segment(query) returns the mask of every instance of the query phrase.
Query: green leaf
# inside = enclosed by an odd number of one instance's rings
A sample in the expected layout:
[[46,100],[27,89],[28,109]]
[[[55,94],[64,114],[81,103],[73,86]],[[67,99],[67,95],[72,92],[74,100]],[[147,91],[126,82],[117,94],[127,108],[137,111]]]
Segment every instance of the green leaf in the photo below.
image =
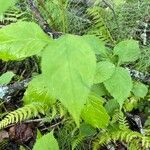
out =
[[97,37],[93,35],[84,35],[83,38],[84,38],[86,42],[88,42],[90,46],[91,46],[95,53],[95,54],[99,54],[106,57],[107,55],[107,50],[105,46],[105,43],[102,41]]
[[108,114],[112,116],[115,110],[118,109],[119,109],[119,105],[117,101],[114,99],[109,100],[106,104],[105,107],[106,111],[107,109]]
[[99,84],[94,84],[91,89],[91,93],[96,96],[100,97],[106,95],[107,95],[108,92],[107,91],[104,85],[103,84],[103,83]]
[[117,67],[115,71],[111,77],[111,78],[104,82],[104,84],[106,88],[109,92],[114,98],[115,99],[117,100],[121,107],[123,103],[129,95],[131,90],[132,90],[132,81],[130,76],[127,70],[123,68],[119,67]]
[[8,71],[5,73],[1,75],[3,76],[0,76],[0,85],[7,84],[8,84],[15,75],[12,71]]
[[134,40],[124,40],[126,41],[122,41],[115,46],[114,50],[114,54],[119,56],[119,64],[125,63],[128,62],[132,62],[138,59],[140,55],[140,51],[138,42]]
[[37,140],[33,148],[33,150],[59,150],[59,147],[57,142],[53,135],[53,132],[49,133],[41,137],[41,138]]
[[148,90],[147,86],[141,83],[136,82],[133,87],[132,91],[134,95],[138,97],[143,98],[147,95],[148,91]]
[[108,125],[109,121],[109,116],[106,111],[104,107],[103,108],[103,103],[101,99],[92,97],[89,97],[89,99],[87,103],[82,112],[82,117],[85,122],[93,126],[93,127],[100,128],[104,128]]
[[139,102],[136,97],[133,96],[129,98],[125,101],[123,108],[124,106],[125,111],[130,112],[135,108],[136,109],[139,104],[138,105]]
[[115,70],[115,65],[110,62],[106,61],[99,61],[101,62],[97,63],[96,72],[95,76],[94,81],[95,84],[104,82],[105,81],[109,79],[112,75]]
[[52,95],[50,89],[48,88],[46,83],[45,83],[42,75],[39,75],[37,76],[33,79],[30,82],[27,89],[26,88],[26,92],[24,94],[23,100],[25,105],[35,102],[42,102],[47,105],[50,106],[56,101]]
[[38,128],[37,131],[36,139],[38,139],[42,138],[42,134]]
[[44,52],[42,59],[42,72],[45,77],[46,82],[47,82],[50,89],[56,97],[56,98],[60,100],[61,102],[68,110],[73,117],[76,123],[79,125],[79,120],[82,108],[86,102],[92,83],[93,85],[93,80],[95,72],[96,64],[96,59],[93,51],[89,45],[85,41],[82,37],[74,35],[65,35],[56,40],[53,44],[48,46]]
[[7,61],[10,60],[18,60],[23,59],[30,56],[40,53],[43,48],[47,45],[47,43],[51,41],[51,40],[42,30],[38,25],[32,22],[18,22],[6,26],[0,29],[0,59]]
[[17,0],[0,0],[0,15],[6,11],[7,9],[15,4]]
[[97,131],[96,130],[94,127],[88,124],[84,123],[83,122],[80,126],[79,131],[81,135],[87,136],[91,136],[95,134],[96,134]]

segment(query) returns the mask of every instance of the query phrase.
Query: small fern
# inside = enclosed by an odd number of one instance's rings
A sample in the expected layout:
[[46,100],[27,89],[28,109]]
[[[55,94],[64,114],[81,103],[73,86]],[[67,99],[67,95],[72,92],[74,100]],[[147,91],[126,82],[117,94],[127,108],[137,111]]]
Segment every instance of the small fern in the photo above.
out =
[[[72,144],[72,148],[73,150],[76,149],[80,149],[78,148],[83,147],[85,146],[86,148],[86,144],[89,140],[92,141],[91,139],[95,138],[95,136],[97,133],[96,129],[90,125],[85,123],[83,123],[81,124],[79,129],[77,128],[75,128],[74,132],[71,133],[73,133],[72,136],[73,137]],[[89,143],[88,145],[90,145]]]
[[8,24],[17,22],[18,21],[25,21],[29,19],[30,18],[28,13],[19,9],[20,8],[14,7],[8,10],[2,15],[0,17],[0,24],[2,28],[4,25],[8,25]]
[[85,138],[85,136],[81,134],[80,134],[73,140],[72,145],[72,150],[73,150],[82,143]]
[[119,128],[122,129],[127,129],[129,126],[125,116],[124,115],[122,111],[116,110],[114,115],[113,115],[111,123],[113,124],[114,123],[118,123],[119,124]]
[[107,26],[103,17],[105,16],[105,12],[104,11],[101,7],[95,7],[97,6],[90,8],[87,10],[88,15],[92,17],[92,27],[89,28],[89,32],[87,33],[98,36],[100,39],[106,42],[113,43],[114,45],[114,41],[111,35]]
[[139,145],[140,144],[135,141],[137,140],[133,140],[132,143],[129,144],[129,148],[127,149],[131,150],[135,150],[140,149]]
[[2,129],[9,125],[10,124],[17,123],[30,118],[38,116],[39,113],[44,114],[45,114],[46,110],[48,110],[47,104],[46,106],[44,103],[30,103],[32,104],[25,105],[25,106],[14,111],[9,113],[0,123],[0,129]]
[[44,2],[43,2],[39,0],[38,1],[38,3],[40,7],[39,7],[43,15],[46,19],[52,28],[57,31],[61,31],[65,33],[68,29],[67,16],[67,7],[68,1],[58,0],[48,0]]
[[[112,119],[110,123],[110,126],[106,129],[108,130],[103,130],[99,133],[98,137],[93,143],[94,150],[96,150],[100,148],[101,147],[113,142],[114,143],[118,142],[118,141],[122,142],[127,143],[129,149],[134,150],[135,146],[136,146],[137,149],[140,149],[141,147],[146,149],[150,147],[150,138],[148,136],[144,135],[140,134],[142,133],[135,132],[129,129],[129,126],[125,116],[122,111],[118,110],[116,110],[114,115],[113,115]],[[132,144],[131,142],[132,140]],[[133,143],[134,141],[134,145]]]
[[73,132],[76,128],[76,126],[73,120],[72,122],[72,119],[69,119],[68,117],[68,119],[64,125],[62,126],[60,130],[58,130],[57,134],[56,132],[57,137],[60,137],[57,139],[60,147],[60,149],[66,149],[71,150],[71,144],[73,140]]
[[103,132],[94,143],[93,145],[94,149],[95,150],[96,150],[102,146],[103,146],[113,141],[114,143],[118,141],[125,142],[130,145],[132,140],[133,141],[137,143],[135,144],[140,146],[138,147],[149,148],[150,148],[150,138],[142,135],[143,134],[141,134],[137,132],[132,131],[128,129],[126,130],[120,130],[113,132],[115,131],[109,132]]

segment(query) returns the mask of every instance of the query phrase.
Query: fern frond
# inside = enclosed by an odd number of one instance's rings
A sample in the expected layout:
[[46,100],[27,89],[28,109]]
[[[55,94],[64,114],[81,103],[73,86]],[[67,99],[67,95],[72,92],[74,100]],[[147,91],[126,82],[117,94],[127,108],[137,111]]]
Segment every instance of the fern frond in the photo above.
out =
[[101,136],[97,137],[99,138],[97,139],[93,142],[93,150],[95,150],[99,149],[99,147],[106,145],[111,142],[111,136],[107,133],[109,132],[104,131],[106,132],[103,132]]
[[0,123],[0,129],[2,129],[9,125],[10,124],[17,123],[30,118],[38,116],[39,113],[44,114],[45,114],[46,110],[48,110],[47,104],[46,106],[44,103],[30,103],[32,104],[25,105],[25,106],[14,111],[9,113]]
[[18,21],[24,21],[28,19],[28,17],[26,16],[28,16],[27,12],[24,11],[24,12],[15,7],[14,8],[7,10],[4,14],[0,16],[0,24],[4,25],[8,25],[8,24],[17,22]]
[[143,135],[137,132],[132,131],[128,129],[129,130],[121,130],[113,132],[108,133],[106,132],[103,133],[99,136],[98,140],[94,142],[93,147],[94,145],[94,150],[98,149],[98,148],[107,144],[113,141],[115,143],[116,141],[127,142],[125,143],[129,144],[133,141],[137,142],[135,143],[139,145],[139,147],[141,147],[146,148],[144,149],[150,148],[150,138]]
[[128,149],[131,150],[135,150],[140,149],[139,144],[139,142],[138,144],[136,140],[133,140],[129,145]]
[[90,8],[87,10],[88,15],[91,17],[92,17],[92,27],[90,28],[88,33],[94,35],[98,36],[100,39],[106,42],[113,43],[114,45],[114,41],[105,22],[103,16],[104,18],[104,12],[105,14],[104,10],[100,7],[95,7],[97,6]]
[[62,127],[59,131],[58,129],[57,135],[59,138],[57,139],[59,143],[60,149],[64,149],[71,150],[71,144],[74,138],[74,133],[73,135],[75,128],[76,130],[76,126],[73,120],[72,122],[72,119],[69,119]]
[[116,121],[119,125],[119,128],[122,129],[128,129],[129,126],[125,116],[124,115],[122,111],[118,110],[116,110],[116,111],[112,118],[112,123],[116,123]]
[[79,135],[73,140],[72,145],[72,150],[73,150],[78,146],[79,146],[84,139],[85,137],[85,136],[81,134]]

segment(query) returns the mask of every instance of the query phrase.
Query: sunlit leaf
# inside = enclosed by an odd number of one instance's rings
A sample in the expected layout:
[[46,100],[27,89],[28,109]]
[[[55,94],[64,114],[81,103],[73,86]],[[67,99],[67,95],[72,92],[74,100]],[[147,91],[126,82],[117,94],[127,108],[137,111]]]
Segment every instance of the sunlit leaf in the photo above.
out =
[[27,89],[26,90],[26,91],[23,98],[24,101],[24,105],[25,103],[26,105],[31,103],[34,102],[42,102],[49,106],[51,106],[55,101],[54,97],[51,95],[51,91],[50,90],[47,86],[47,85],[44,81],[44,79],[42,75],[39,75],[37,76],[31,81],[30,82]]
[[18,0],[0,0],[0,15],[5,12],[8,8],[14,5],[17,1]]
[[54,43],[49,45],[44,52],[42,59],[42,73],[45,78],[46,83],[47,82],[48,86],[52,92],[61,102],[68,110],[73,117],[77,124],[79,125],[80,114],[83,107],[86,102],[87,97],[90,90],[90,88],[93,83],[94,73],[95,75],[96,61],[95,56],[93,51],[89,45],[82,37],[74,35],[65,35],[60,38]]
[[111,78],[104,82],[104,84],[106,88],[110,93],[118,102],[120,105],[121,107],[123,103],[129,95],[132,89],[132,81],[130,76],[127,70],[123,68],[119,67],[115,69],[115,71],[111,77]]
[[114,50],[114,54],[119,56],[119,62],[120,64],[128,62],[132,62],[138,59],[140,55],[140,51],[138,42],[134,40],[125,40],[123,41],[122,41],[115,46]]
[[115,70],[115,65],[110,62],[106,61],[99,61],[101,62],[97,63],[96,72],[95,76],[94,81],[95,84],[104,82],[105,81],[109,79],[112,75]]
[[95,54],[100,54],[102,56],[106,57],[107,55],[107,50],[105,46],[105,43],[102,41],[97,37],[93,35],[84,35],[83,37],[89,44],[92,48],[94,50]]
[[82,112],[82,117],[85,122],[93,126],[93,127],[100,128],[105,128],[108,124],[109,120],[109,116],[106,111],[104,107],[103,106],[103,101],[99,98],[94,97],[96,96],[91,96],[88,101]]
[[0,59],[5,60],[18,60],[23,59],[30,56],[35,55],[40,53],[47,44],[47,43],[51,41],[51,40],[42,30],[38,25],[32,22],[18,22],[6,26],[0,29]]
[[0,85],[7,84],[9,83],[14,76],[15,74],[11,71],[7,71],[7,72],[0,76]]
[[37,140],[33,148],[33,150],[59,150],[59,147],[57,142],[53,135],[53,132],[49,133],[45,135],[38,139]]
[[136,82],[133,87],[132,92],[133,92],[135,96],[142,98],[144,98],[148,92],[148,88],[146,87],[147,86],[141,83]]

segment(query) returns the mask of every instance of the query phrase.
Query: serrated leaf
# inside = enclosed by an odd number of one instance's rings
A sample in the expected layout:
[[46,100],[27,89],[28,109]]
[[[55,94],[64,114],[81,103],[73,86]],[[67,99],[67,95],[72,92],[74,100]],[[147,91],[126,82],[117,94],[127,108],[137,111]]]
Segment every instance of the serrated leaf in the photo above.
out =
[[144,98],[148,92],[148,88],[146,87],[147,86],[141,83],[136,82],[133,87],[132,91],[135,96],[142,98]]
[[57,142],[53,135],[53,132],[49,133],[45,135],[38,139],[37,140],[33,148],[33,150],[59,150],[59,147]]
[[123,41],[122,41],[115,46],[114,49],[114,54],[119,56],[119,64],[125,63],[128,62],[132,62],[138,59],[140,55],[140,51],[138,42],[134,40],[125,40]]
[[117,100],[121,107],[123,103],[129,95],[132,89],[132,81],[130,76],[127,70],[121,67],[117,67],[115,71],[111,77],[111,78],[104,82],[104,84],[106,88],[113,97]]
[[15,4],[17,0],[0,0],[0,15],[6,11],[7,9]]
[[97,63],[96,70],[95,78],[94,79],[94,83],[97,84],[97,83],[101,83],[107,80],[111,77],[115,70],[115,65],[110,62],[106,61],[99,61],[101,62]]
[[79,125],[79,120],[81,111],[85,103],[93,81],[96,65],[96,61],[94,53],[90,46],[85,41],[82,37],[73,35],[64,35],[54,43],[52,45],[48,46],[44,52],[42,59],[42,72],[45,77],[46,83],[48,80],[48,85],[50,89],[53,93],[61,102],[68,110],[73,117],[77,124]]
[[26,88],[26,92],[24,94],[23,100],[25,105],[35,102],[41,102],[49,106],[51,106],[56,101],[52,95],[50,90],[47,86],[47,84],[45,83],[42,75],[39,75],[37,76],[31,81],[30,82],[27,89]]
[[8,84],[15,75],[12,71],[7,71],[7,72],[1,75],[0,78],[0,85],[7,84]]
[[87,103],[82,112],[82,117],[85,122],[93,126],[93,127],[100,128],[105,128],[108,124],[109,120],[109,116],[106,111],[104,107],[103,106],[102,100],[100,98],[96,98],[90,97],[90,98]]
[[90,46],[91,46],[95,53],[95,54],[99,54],[105,57],[107,56],[107,50],[105,46],[105,43],[102,41],[97,37],[93,35],[84,35],[83,37],[86,41],[87,42],[88,42]]
[[21,22],[14,23],[6,26],[0,29],[0,59],[7,61],[10,60],[18,60],[23,59],[30,56],[35,55],[41,52],[41,51],[51,40],[42,30],[38,25],[33,22],[23,22],[19,21]]

